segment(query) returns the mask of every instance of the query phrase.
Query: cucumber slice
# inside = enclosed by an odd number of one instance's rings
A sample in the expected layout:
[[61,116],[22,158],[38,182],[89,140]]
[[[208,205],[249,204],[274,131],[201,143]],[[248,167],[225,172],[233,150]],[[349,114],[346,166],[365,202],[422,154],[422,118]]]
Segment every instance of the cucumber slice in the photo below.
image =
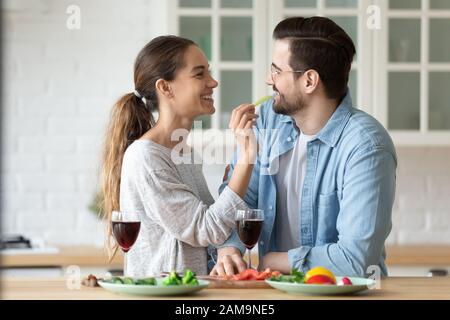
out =
[[254,103],[255,106],[257,106],[263,103],[272,98],[272,96],[270,95],[266,95],[268,96],[265,96],[261,98]]

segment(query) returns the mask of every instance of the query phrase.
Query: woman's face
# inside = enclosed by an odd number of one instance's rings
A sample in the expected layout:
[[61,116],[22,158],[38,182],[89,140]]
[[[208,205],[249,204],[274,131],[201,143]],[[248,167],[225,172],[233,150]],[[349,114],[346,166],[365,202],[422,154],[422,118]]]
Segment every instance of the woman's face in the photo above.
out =
[[218,82],[212,78],[209,69],[209,64],[202,50],[193,44],[187,50],[184,55],[185,64],[184,68],[180,69],[177,74],[175,79],[171,83],[175,112],[181,116],[190,117],[194,118],[200,115],[207,114],[211,114],[215,113],[214,102],[212,98],[213,89],[217,87]]

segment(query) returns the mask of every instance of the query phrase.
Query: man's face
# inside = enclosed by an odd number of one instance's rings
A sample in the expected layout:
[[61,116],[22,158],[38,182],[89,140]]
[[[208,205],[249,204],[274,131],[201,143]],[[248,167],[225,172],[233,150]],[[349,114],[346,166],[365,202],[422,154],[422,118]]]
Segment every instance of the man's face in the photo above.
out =
[[271,69],[266,79],[266,83],[272,86],[274,91],[276,94],[274,100],[273,110],[277,113],[287,115],[292,115],[294,114],[304,107],[304,101],[301,89],[300,82],[301,76],[297,78],[297,76],[292,68],[289,64],[290,57],[289,44],[289,40],[276,40],[274,44]]

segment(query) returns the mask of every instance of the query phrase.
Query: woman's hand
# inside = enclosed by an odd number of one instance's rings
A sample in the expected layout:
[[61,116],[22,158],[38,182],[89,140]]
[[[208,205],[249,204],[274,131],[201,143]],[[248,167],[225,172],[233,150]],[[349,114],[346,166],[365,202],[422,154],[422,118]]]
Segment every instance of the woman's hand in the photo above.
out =
[[252,128],[255,123],[258,116],[255,112],[255,106],[252,104],[242,104],[233,110],[230,118],[229,127],[233,132],[235,136],[236,140],[240,147],[240,152],[239,156],[238,163],[249,164],[253,164],[256,157],[257,151],[257,142]]
[[240,252],[238,248],[232,247],[226,247],[218,249],[218,260],[216,264],[210,273],[211,276],[218,276],[233,275],[238,273],[246,269],[246,264],[242,257]]

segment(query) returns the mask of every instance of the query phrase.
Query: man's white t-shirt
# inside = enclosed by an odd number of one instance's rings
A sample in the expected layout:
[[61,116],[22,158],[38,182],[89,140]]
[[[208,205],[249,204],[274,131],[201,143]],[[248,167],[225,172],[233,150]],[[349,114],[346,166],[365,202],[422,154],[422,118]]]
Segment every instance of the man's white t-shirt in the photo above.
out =
[[303,183],[306,172],[307,150],[307,143],[315,138],[315,135],[305,135],[301,131],[294,146],[291,150],[280,156],[279,161],[279,171],[275,176],[277,191],[277,207],[275,227],[276,241],[276,246],[278,251],[287,251],[300,246],[300,218],[301,198]]

